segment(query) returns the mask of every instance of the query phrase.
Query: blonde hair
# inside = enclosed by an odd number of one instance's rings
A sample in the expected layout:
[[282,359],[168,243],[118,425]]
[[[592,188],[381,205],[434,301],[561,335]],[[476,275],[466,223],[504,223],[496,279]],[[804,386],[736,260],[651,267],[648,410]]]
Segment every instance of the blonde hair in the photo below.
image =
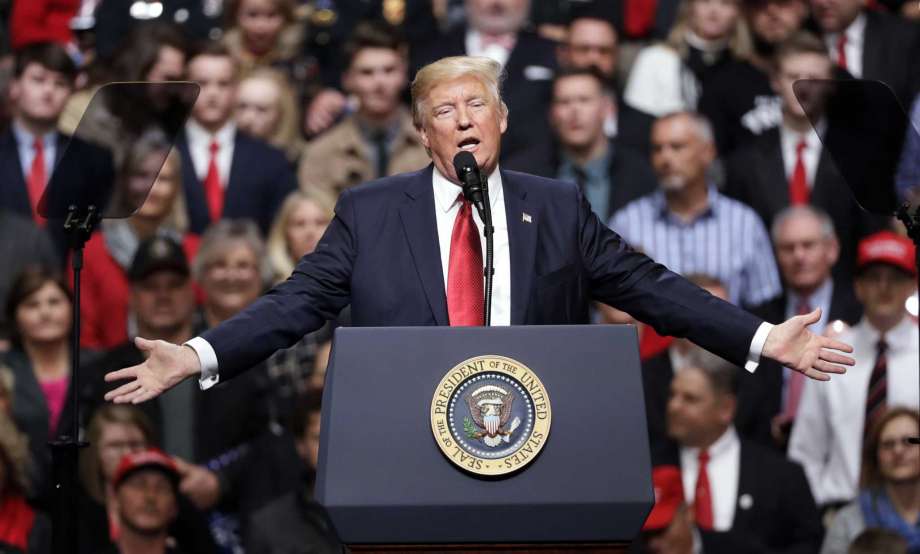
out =
[[509,108],[501,98],[501,88],[504,75],[501,65],[495,61],[485,57],[455,56],[443,58],[425,66],[418,71],[411,85],[412,111],[413,124],[418,129],[423,128],[426,118],[426,109],[425,104],[432,89],[439,84],[469,76],[474,77],[484,85],[491,98],[496,104],[502,116],[507,117]]
[[87,440],[93,447],[80,450],[79,459],[79,477],[87,493],[98,502],[105,503],[105,486],[99,449],[104,426],[110,424],[118,424],[135,427],[141,432],[148,446],[155,445],[155,434],[153,425],[147,416],[139,408],[129,405],[119,405],[106,403],[99,407],[92,416],[87,428]]
[[175,194],[169,214],[163,219],[162,226],[176,232],[181,236],[187,233],[189,228],[189,222],[186,207],[182,176],[181,158],[177,150],[171,148],[164,161],[163,168],[169,165],[172,170],[176,188]]
[[[666,44],[675,50],[683,61],[689,56],[689,48],[685,39],[690,27],[690,8],[693,2],[701,0],[682,0],[675,21],[666,39]],[[744,60],[749,59],[753,52],[753,41],[747,24],[741,13],[741,0],[735,0],[738,5],[739,14],[734,25],[734,29],[728,39],[728,47],[735,59]]]
[[279,70],[268,67],[258,67],[244,77],[240,83],[240,89],[245,81],[256,81],[260,80],[274,85],[278,92],[278,121],[272,134],[268,139],[271,144],[283,150],[292,161],[297,159],[303,150],[303,142],[300,136],[299,124],[301,117],[294,91],[290,84],[289,79]]
[[32,462],[29,450],[29,445],[27,437],[19,431],[9,416],[4,413],[0,413],[0,460],[6,466],[7,480],[5,489],[0,492],[4,495],[10,493],[25,495],[30,491],[29,470]]
[[275,282],[279,282],[285,279],[293,272],[297,261],[291,257],[287,237],[286,228],[295,209],[303,202],[313,202],[330,217],[330,221],[334,215],[335,201],[332,196],[321,190],[310,188],[306,190],[295,190],[286,197],[272,225],[267,242],[267,254]]

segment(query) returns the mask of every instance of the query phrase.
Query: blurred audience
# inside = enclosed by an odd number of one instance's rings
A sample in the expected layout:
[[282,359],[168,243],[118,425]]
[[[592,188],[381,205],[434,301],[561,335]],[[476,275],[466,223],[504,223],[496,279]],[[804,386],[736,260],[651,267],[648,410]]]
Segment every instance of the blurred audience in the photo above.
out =
[[713,125],[719,152],[724,157],[753,138],[779,125],[781,118],[780,100],[771,83],[776,48],[802,28],[809,14],[807,0],[749,0],[743,3],[744,16],[751,32],[753,49],[747,59],[734,59],[712,74],[700,98],[699,110],[708,117]]
[[237,93],[239,70],[237,63],[225,48],[214,44],[205,47],[190,58],[187,69],[188,80],[197,82],[201,88],[191,116],[177,144],[182,157],[182,180],[191,232],[201,234],[210,223],[225,218],[249,218],[254,220],[265,234],[283,198],[296,186],[294,174],[283,152],[238,130],[232,119]]
[[359,24],[345,46],[346,69],[343,75],[343,87],[356,98],[356,110],[324,134],[311,142],[299,166],[298,176],[301,190],[317,189],[326,194],[336,197],[343,191],[358,184],[398,173],[418,170],[428,165],[430,160],[419,138],[409,113],[401,100],[408,83],[407,76],[408,46],[394,28],[383,22],[364,22]]
[[[736,393],[737,401],[733,422],[735,429],[742,438],[770,446],[770,422],[778,407],[779,393],[781,376],[772,362],[763,362],[756,372],[750,374],[741,368],[734,368],[739,374]],[[666,439],[667,409],[674,375],[687,365],[686,359],[691,359],[699,348],[685,339],[674,339],[663,352],[642,361],[642,372],[647,420],[650,442],[654,447]],[[720,281],[709,276],[697,274],[686,276],[694,283],[720,299],[728,301],[727,289]]]
[[697,109],[700,96],[714,72],[730,61],[747,59],[752,49],[751,38],[746,24],[741,15],[740,0],[682,0],[676,21],[669,34],[666,42],[649,46],[640,51],[631,69],[624,94],[624,100],[634,108],[656,117],[677,111]]
[[813,35],[802,32],[795,34],[778,48],[772,82],[782,101],[782,122],[776,130],[766,131],[736,152],[727,165],[726,194],[752,207],[769,227],[780,209],[790,205],[812,204],[826,211],[832,219],[841,245],[840,263],[835,269],[835,277],[848,284],[854,269],[857,242],[864,236],[882,228],[886,222],[863,211],[852,198],[846,182],[823,145],[821,136],[826,128],[826,123],[820,124],[817,133],[809,120],[821,120],[823,116],[816,102],[809,102],[811,113],[807,113],[795,95],[794,83],[802,79],[828,79],[832,77],[832,64],[820,40]]
[[20,49],[30,44],[52,42],[65,46],[73,43],[73,34],[71,28],[71,20],[76,14],[80,4],[80,0],[30,0],[13,2],[12,11],[9,24],[10,36],[10,45],[15,49]]
[[[920,552],[920,532],[917,524],[920,517],[920,445],[909,443],[908,438],[920,435],[920,418],[916,410],[900,407],[885,412],[871,427],[863,447],[859,497],[839,511],[834,518],[821,549],[821,554],[844,554],[865,529],[884,529],[897,534],[906,542],[905,552]],[[892,552],[885,548],[874,552]]]
[[822,33],[827,50],[836,65],[856,78],[881,80],[892,89],[904,105],[909,105],[920,88],[920,60],[914,53],[920,50],[920,28],[914,23],[876,9],[869,9],[869,3],[862,0],[810,0],[813,17]]
[[27,554],[51,554],[51,529],[50,522],[46,515],[34,509],[27,501],[31,485],[30,478],[32,460],[27,437],[19,432],[7,413],[0,413],[0,551]]
[[100,349],[112,349],[135,335],[129,307],[129,269],[142,241],[158,236],[166,236],[181,242],[186,256],[193,260],[198,249],[199,237],[188,232],[188,221],[182,192],[181,163],[178,153],[170,149],[170,144],[154,141],[144,141],[133,146],[119,175],[118,189],[125,205],[125,214],[136,209],[128,219],[106,219],[85,245],[83,283],[81,294],[81,343],[85,348]]
[[[848,283],[837,283],[831,276],[831,269],[838,259],[840,248],[830,216],[818,208],[806,204],[784,208],[773,221],[772,236],[776,257],[784,285],[784,293],[775,299],[752,310],[770,323],[777,324],[793,316],[811,313],[816,307],[821,309],[820,319],[809,327],[814,332],[822,335],[830,324],[832,333],[842,332],[847,326],[856,324],[862,315],[862,308]],[[785,449],[806,378],[803,374],[783,368],[782,409],[772,421],[771,433],[778,446]]]
[[[291,431],[300,478],[293,490],[288,491],[253,513],[249,519],[246,549],[247,554],[324,553],[343,552],[344,547],[340,542],[324,508],[312,498],[319,452],[321,391],[315,391],[300,399],[292,421]],[[265,465],[259,462],[260,471],[264,471]]]
[[304,151],[304,143],[300,136],[298,125],[300,110],[292,88],[283,73],[271,68],[257,68],[241,81],[236,101],[235,120],[240,130],[285,152],[290,162],[295,165]]
[[[656,488],[676,489],[687,508],[677,511],[672,518],[657,516],[659,531],[648,537],[648,550],[654,553],[670,553],[813,552],[819,547],[823,531],[817,509],[801,467],[768,448],[741,438],[732,423],[738,404],[738,369],[717,357],[699,349],[674,376],[667,408],[667,432],[673,443],[671,450],[661,450],[656,475],[679,479],[680,486],[669,486],[656,481]],[[664,473],[659,469],[665,465],[676,466],[677,472]]]
[[711,127],[702,116],[689,112],[679,112],[658,118],[652,129],[652,166],[658,178],[659,190],[630,203],[616,213],[610,221],[610,227],[630,243],[670,269],[682,274],[702,273],[716,278],[726,285],[732,302],[746,306],[755,306],[771,299],[781,293],[780,282],[767,233],[762,223],[751,208],[718,192],[711,178],[711,169],[716,153]]
[[860,446],[874,419],[887,407],[906,406],[916,411],[920,405],[920,384],[917,379],[917,369],[920,359],[917,324],[907,313],[904,302],[916,291],[915,247],[909,239],[890,232],[881,232],[864,239],[859,246],[858,271],[854,281],[856,295],[865,308],[863,318],[857,325],[840,334],[838,339],[853,346],[856,363],[845,375],[827,382],[808,381],[804,385],[789,443],[789,456],[804,465],[816,502],[827,507],[838,507],[856,498],[861,468]]
[[420,67],[442,57],[458,55],[483,56],[491,58],[503,65],[506,76],[501,96],[509,108],[508,127],[502,138],[501,163],[504,169],[530,171],[535,161],[551,152],[550,131],[547,115],[552,93],[551,86],[557,63],[554,43],[526,29],[525,25],[531,0],[465,0],[467,24],[413,50],[412,75]]
[[558,146],[555,158],[546,161],[556,166],[547,168],[545,175],[576,183],[584,193],[598,217],[605,222],[613,214],[628,203],[657,189],[657,180],[646,158],[640,153],[614,139],[609,139],[604,130],[605,117],[611,112],[611,95],[604,80],[595,69],[566,69],[557,74],[554,83],[550,119],[557,138]]

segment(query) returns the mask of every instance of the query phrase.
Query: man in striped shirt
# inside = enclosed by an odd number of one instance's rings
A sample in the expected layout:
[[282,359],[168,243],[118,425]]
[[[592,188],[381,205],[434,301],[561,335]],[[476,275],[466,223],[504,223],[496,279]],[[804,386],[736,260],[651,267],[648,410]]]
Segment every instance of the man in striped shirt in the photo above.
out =
[[711,127],[705,119],[695,113],[679,112],[661,117],[653,124],[651,161],[659,182],[658,190],[628,204],[614,215],[609,226],[624,237],[630,244],[677,273],[686,274],[702,273],[716,277],[727,285],[731,301],[745,306],[758,305],[780,294],[781,285],[769,238],[761,220],[751,208],[719,193],[709,178],[710,169],[716,154]]

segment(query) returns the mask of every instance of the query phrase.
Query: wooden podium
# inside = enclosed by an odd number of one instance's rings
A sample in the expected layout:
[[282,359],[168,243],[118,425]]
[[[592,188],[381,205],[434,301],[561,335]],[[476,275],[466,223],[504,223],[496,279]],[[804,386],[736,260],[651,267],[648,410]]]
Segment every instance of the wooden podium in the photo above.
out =
[[[643,393],[635,330],[632,326],[587,326],[360,328],[337,329],[324,392],[316,497],[327,510],[342,541],[357,552],[557,552],[579,550],[594,552],[625,552],[652,508],[653,495]],[[450,373],[472,358],[493,356],[515,361],[539,378],[551,406],[551,423],[543,446],[521,469],[506,475],[487,477],[471,474],[450,460],[435,437],[435,397]],[[450,401],[470,416],[473,407],[459,380]],[[536,401],[515,404],[516,411],[540,405]],[[465,391],[484,390],[474,388],[489,381],[479,381]],[[463,427],[453,438],[463,443]]]

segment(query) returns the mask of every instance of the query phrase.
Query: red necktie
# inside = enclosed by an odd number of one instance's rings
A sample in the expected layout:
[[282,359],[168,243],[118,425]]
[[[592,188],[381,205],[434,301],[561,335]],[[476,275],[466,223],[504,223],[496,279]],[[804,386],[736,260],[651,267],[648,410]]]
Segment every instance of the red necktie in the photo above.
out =
[[210,151],[210,158],[207,173],[204,182],[204,186],[210,219],[213,223],[221,218],[224,192],[221,186],[219,171],[217,165],[217,154],[219,149],[219,145],[216,140],[212,140],[209,147]]
[[803,137],[796,146],[796,161],[789,185],[790,204],[794,205],[808,204],[810,193],[808,186],[803,156],[803,152],[806,147],[806,143]]
[[867,434],[876,419],[884,409],[887,403],[887,351],[888,347],[884,338],[880,338],[877,344],[877,357],[870,377],[866,405],[866,412],[864,424],[864,434]]
[[707,450],[701,450],[699,454],[699,470],[695,489],[694,504],[695,520],[698,527],[704,530],[711,530],[713,527],[713,511],[710,487],[708,476],[707,468],[710,457]]
[[448,270],[447,297],[449,324],[453,326],[479,326],[484,324],[484,291],[482,254],[478,230],[473,219],[472,204],[461,195],[457,196],[461,204],[452,230]]
[[841,32],[836,44],[837,50],[837,65],[843,69],[847,69],[846,45],[847,41],[845,32]]
[[34,155],[27,183],[28,194],[34,220],[39,226],[44,226],[46,220],[38,215],[38,206],[46,185],[47,180],[43,144],[42,138],[36,138],[33,143]]
[[[793,421],[795,417],[805,383],[805,375],[799,371],[789,370],[791,372],[787,386],[785,409],[783,413],[785,421]],[[807,299],[802,298],[798,304],[797,309],[797,315],[805,315],[812,311]]]

